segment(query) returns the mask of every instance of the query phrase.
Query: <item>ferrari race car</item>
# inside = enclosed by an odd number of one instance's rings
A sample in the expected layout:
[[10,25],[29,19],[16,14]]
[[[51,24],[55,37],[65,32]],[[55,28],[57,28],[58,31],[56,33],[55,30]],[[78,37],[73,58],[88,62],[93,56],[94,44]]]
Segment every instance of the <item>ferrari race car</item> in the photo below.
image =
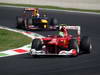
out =
[[[41,29],[48,29],[46,28],[51,29],[56,29],[57,27],[57,19],[54,18],[53,17],[49,23],[48,19],[46,15],[41,16],[39,13],[39,9],[37,8],[25,8],[24,11],[23,15],[19,16],[16,18],[17,22],[17,28],[25,29],[28,30]],[[49,24],[50,22],[50,26]]]
[[[91,49],[92,49],[92,45],[90,40],[89,37],[85,36],[81,38],[80,35],[80,26],[60,26],[59,28],[60,30],[58,31],[63,33],[63,37],[62,35],[54,35],[54,36],[52,35],[47,37],[41,38],[37,38],[33,39],[31,49],[29,53],[31,53],[29,54],[33,56],[42,55],[63,55],[76,56],[80,54],[81,53],[90,53]],[[76,31],[76,35],[73,35],[69,33],[70,30],[74,30]]]

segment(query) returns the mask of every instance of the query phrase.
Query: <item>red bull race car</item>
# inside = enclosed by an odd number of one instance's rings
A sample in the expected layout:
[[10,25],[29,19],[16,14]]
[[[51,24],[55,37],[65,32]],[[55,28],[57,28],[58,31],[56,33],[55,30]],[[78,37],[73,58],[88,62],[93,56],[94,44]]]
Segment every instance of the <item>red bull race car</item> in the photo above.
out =
[[[44,55],[66,55],[64,56],[68,55],[71,56],[76,56],[80,54],[81,53],[90,53],[90,52],[92,48],[92,46],[90,38],[86,36],[83,36],[81,39],[80,34],[80,26],[68,26],[64,25],[66,26],[61,26],[59,27],[60,31],[59,29],[60,34],[58,35],[52,35],[47,37],[41,38],[37,38],[33,39],[31,49],[29,53],[31,53],[29,54],[33,56]],[[69,33],[70,30],[74,30],[76,31],[76,35],[73,35]]]
[[17,28],[19,28],[29,30],[43,29],[56,29],[57,27],[57,19],[55,18],[51,18],[50,22],[48,21],[48,17],[45,15],[40,15],[39,10],[38,8],[26,8],[25,7],[24,12],[21,16],[17,16],[16,20],[17,22]]

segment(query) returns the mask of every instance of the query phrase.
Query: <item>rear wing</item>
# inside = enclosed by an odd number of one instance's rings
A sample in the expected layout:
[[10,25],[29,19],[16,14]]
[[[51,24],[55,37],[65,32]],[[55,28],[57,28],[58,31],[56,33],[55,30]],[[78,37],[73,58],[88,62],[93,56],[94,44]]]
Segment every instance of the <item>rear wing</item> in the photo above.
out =
[[[73,30],[77,30],[77,34],[80,35],[80,26],[65,26],[67,25],[63,26],[64,27],[69,30],[69,29]],[[58,28],[61,29],[63,27],[61,26]]]
[[26,8],[23,10],[35,10],[35,8]]

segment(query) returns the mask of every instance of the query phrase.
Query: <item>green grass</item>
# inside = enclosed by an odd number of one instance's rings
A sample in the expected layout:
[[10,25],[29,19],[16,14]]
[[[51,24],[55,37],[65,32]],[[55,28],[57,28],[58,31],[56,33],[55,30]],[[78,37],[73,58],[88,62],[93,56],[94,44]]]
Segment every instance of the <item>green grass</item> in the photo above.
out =
[[65,8],[54,6],[42,5],[37,5],[25,4],[18,4],[6,3],[0,3],[0,5],[5,5],[16,6],[20,6],[29,7],[42,8],[54,9],[67,10],[76,11],[89,12],[93,12],[100,13],[100,10],[94,10],[84,9],[72,8]]
[[9,30],[0,29],[0,51],[10,49],[17,48],[30,43],[32,41],[31,38],[28,37],[22,34],[14,32],[8,31]]

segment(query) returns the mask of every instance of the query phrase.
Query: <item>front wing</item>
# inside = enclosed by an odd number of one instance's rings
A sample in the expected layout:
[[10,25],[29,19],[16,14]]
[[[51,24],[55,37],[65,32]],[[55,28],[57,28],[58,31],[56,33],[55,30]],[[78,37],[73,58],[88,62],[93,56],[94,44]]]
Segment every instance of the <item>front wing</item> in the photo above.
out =
[[50,26],[47,28],[41,28],[38,26],[30,25],[29,24],[28,29],[33,30],[44,29],[53,30],[57,29],[58,26]]
[[57,54],[47,53],[43,50],[36,51],[35,49],[31,49],[29,53],[31,55],[63,55],[68,56],[73,55],[77,55],[77,51],[76,53],[75,49],[71,49],[70,51],[62,50]]

